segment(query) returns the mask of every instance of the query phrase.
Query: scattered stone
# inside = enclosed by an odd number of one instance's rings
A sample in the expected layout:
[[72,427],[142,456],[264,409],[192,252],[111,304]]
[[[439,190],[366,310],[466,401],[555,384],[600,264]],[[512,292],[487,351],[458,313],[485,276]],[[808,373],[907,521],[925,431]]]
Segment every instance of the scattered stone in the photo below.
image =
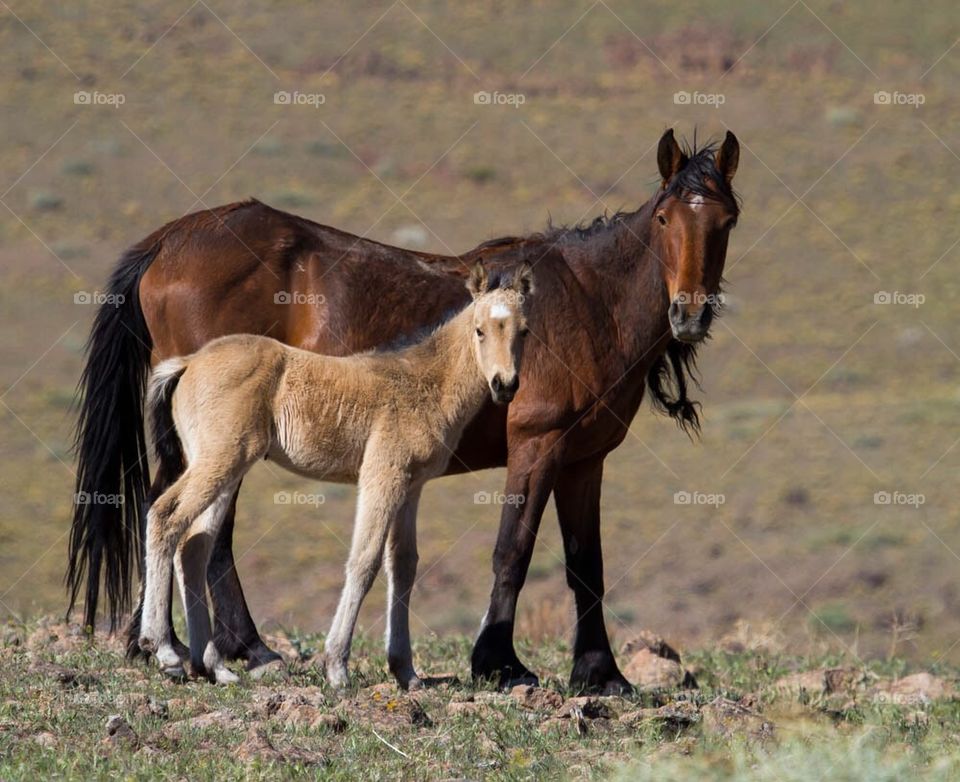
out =
[[235,756],[242,761],[248,763],[258,760],[266,762],[279,762],[283,761],[283,755],[275,748],[262,728],[254,724],[249,730],[244,740],[235,750]]
[[324,712],[312,705],[305,703],[297,703],[288,701],[281,704],[275,712],[275,718],[286,724],[314,729],[321,728],[327,728],[337,733],[343,732],[348,725],[342,716],[334,713]]
[[85,689],[89,689],[99,684],[100,680],[97,676],[87,673],[82,673],[74,669],[54,663],[40,662],[31,666],[28,672],[55,679],[63,688],[81,687]]
[[567,733],[577,728],[570,718],[550,717],[540,723],[539,730],[543,733],[549,733],[554,732]]
[[774,733],[775,726],[756,712],[740,703],[722,697],[718,697],[702,707],[701,712],[704,728],[708,733],[727,738],[733,735],[746,735],[753,739],[764,740],[771,738]]
[[510,691],[510,695],[518,704],[524,708],[536,711],[552,711],[561,707],[564,701],[563,696],[553,690],[527,685],[517,685]]
[[642,690],[653,690],[674,689],[680,687],[697,688],[695,677],[688,671],[684,670],[679,653],[661,637],[649,631],[643,631],[623,646],[623,653],[629,657],[628,661],[624,669],[624,674],[629,681]]
[[249,674],[252,680],[262,683],[277,683],[289,679],[288,663],[284,660],[275,660],[271,662],[257,667],[250,671]]
[[235,757],[246,763],[251,763],[257,761],[272,763],[317,765],[324,761],[319,754],[296,747],[289,747],[282,750],[277,748],[270,739],[262,726],[253,724],[249,729],[245,738],[235,750]]
[[57,745],[57,740],[53,733],[44,731],[33,736],[33,741],[41,747],[47,749],[54,749]]
[[870,693],[874,702],[913,706],[926,705],[937,700],[952,700],[958,697],[953,683],[927,672],[922,672],[907,676],[895,681],[882,683],[876,686]]
[[452,701],[447,704],[446,710],[448,715],[453,716],[468,715],[479,716],[489,714],[491,710],[488,704],[479,703],[472,701]]
[[107,737],[103,739],[102,744],[107,747],[116,748],[122,747],[131,748],[137,748],[139,745],[139,738],[127,721],[122,715],[115,714],[108,717],[106,724]]

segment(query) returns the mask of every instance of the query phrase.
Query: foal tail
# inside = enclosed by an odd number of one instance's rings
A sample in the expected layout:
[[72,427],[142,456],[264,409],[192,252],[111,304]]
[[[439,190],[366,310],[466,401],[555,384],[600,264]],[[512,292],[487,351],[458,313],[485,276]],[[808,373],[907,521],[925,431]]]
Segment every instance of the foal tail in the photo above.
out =
[[161,362],[155,369],[150,379],[147,402],[152,428],[155,454],[158,462],[158,473],[171,477],[171,481],[181,474],[186,466],[181,441],[177,432],[172,411],[172,400],[173,394],[189,362],[188,358],[178,357]]

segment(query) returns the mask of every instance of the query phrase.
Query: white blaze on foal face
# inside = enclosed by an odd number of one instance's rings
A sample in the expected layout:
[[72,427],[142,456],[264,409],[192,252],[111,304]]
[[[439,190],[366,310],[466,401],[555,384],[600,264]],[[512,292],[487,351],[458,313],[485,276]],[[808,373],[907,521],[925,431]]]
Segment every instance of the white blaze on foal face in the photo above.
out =
[[476,302],[474,320],[474,336],[480,368],[489,385],[494,402],[510,402],[519,387],[519,367],[523,338],[527,331],[521,295],[511,289],[495,290],[480,297]]

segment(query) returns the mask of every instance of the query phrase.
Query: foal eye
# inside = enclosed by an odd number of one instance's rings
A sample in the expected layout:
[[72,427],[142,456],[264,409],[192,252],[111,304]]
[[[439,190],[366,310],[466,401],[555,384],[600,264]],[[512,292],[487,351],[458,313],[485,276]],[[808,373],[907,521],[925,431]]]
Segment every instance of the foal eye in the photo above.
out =
[[480,328],[476,328],[476,336],[480,339],[484,338],[484,333]]
[[518,332],[521,337],[526,337],[529,333],[529,329],[526,327],[524,327],[518,330],[520,331]]
[[657,217],[656,215],[658,221],[661,226],[665,226],[667,223],[666,217],[662,214],[657,214]]

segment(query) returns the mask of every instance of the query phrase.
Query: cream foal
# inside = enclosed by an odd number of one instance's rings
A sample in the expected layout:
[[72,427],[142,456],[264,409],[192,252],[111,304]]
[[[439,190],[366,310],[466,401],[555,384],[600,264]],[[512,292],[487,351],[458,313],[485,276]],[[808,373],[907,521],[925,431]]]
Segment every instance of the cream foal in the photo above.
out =
[[338,689],[347,685],[350,646],[360,607],[380,567],[385,547],[388,584],[387,650],[390,669],[402,687],[419,687],[410,645],[408,605],[418,562],[415,525],[418,501],[424,482],[443,473],[465,427],[491,394],[495,402],[509,402],[517,391],[519,361],[526,328],[525,301],[532,292],[532,272],[527,264],[500,284],[492,283],[479,263],[467,282],[474,301],[421,342],[401,350],[344,357],[321,356],[263,337],[239,334],[215,340],[191,356],[164,361],[153,372],[148,402],[154,421],[156,447],[161,460],[181,455],[185,471],[150,507],[147,524],[146,573],[140,648],[155,654],[162,670],[175,677],[184,675],[183,662],[171,644],[169,613],[171,567],[175,568],[186,612],[192,666],[221,683],[237,681],[213,643],[206,597],[206,572],[211,549],[235,488],[254,463],[265,457],[302,476],[359,485],[358,504],[344,587],[326,642],[327,679]]

